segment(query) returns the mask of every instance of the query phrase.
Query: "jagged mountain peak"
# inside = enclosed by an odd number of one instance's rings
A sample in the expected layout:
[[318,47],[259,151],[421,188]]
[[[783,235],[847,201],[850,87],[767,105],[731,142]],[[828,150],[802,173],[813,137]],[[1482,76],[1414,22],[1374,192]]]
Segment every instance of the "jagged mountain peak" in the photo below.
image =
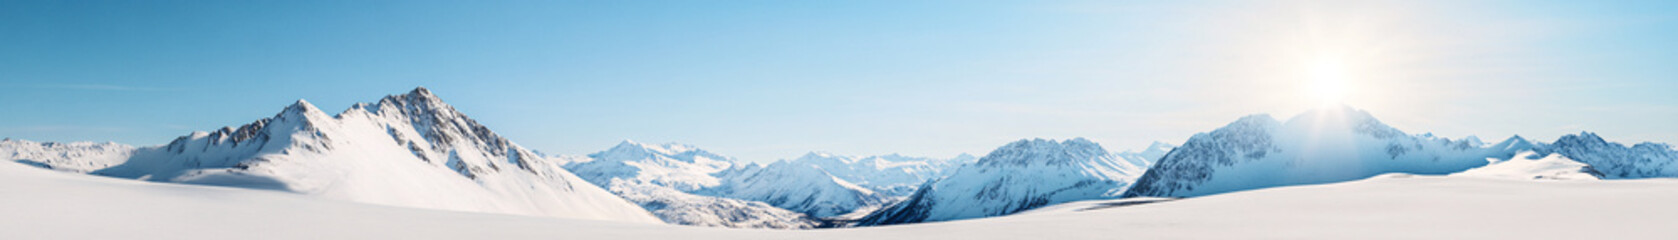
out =
[[332,117],[304,99],[299,99],[282,109],[279,113],[268,119],[263,119],[258,121],[265,121],[278,120],[282,121],[303,120],[308,124],[315,124],[315,122],[325,120],[333,118]]
[[1595,133],[1587,131],[1583,131],[1577,134],[1571,134],[1560,137],[1556,142],[1556,144],[1570,143],[1581,144],[1608,144],[1607,141]]
[[1489,149],[1502,149],[1506,151],[1513,152],[1521,150],[1527,150],[1532,148],[1536,145],[1525,138],[1518,135],[1515,135],[1507,139],[1498,143],[1488,146]]
[[459,114],[455,109],[429,90],[423,87],[419,87],[407,93],[396,95],[388,95],[380,100],[376,105],[368,105],[373,108],[367,111],[374,112],[379,112],[384,109],[393,108],[405,114],[412,116],[427,114],[444,115],[444,117],[451,117]]
[[289,105],[283,109],[282,113],[296,113],[317,112],[321,111],[314,105],[304,99],[299,99],[290,105]]
[[416,86],[416,88],[412,90],[407,94],[409,95],[424,96],[428,96],[435,97],[430,90],[422,86]]
[[1037,163],[1044,164],[1063,164],[1071,161],[1088,159],[1108,155],[1107,151],[1098,144],[1080,137],[1072,139],[1059,141],[1040,138],[1019,140],[1000,147],[977,161],[979,165],[1001,165],[1005,164],[1018,165],[1025,165]]

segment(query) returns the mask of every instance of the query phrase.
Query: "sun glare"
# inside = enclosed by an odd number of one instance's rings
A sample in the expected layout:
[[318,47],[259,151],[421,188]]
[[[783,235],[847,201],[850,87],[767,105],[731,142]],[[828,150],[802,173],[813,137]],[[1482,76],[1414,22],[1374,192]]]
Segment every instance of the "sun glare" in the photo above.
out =
[[1319,58],[1311,61],[1308,67],[1309,77],[1309,81],[1306,86],[1305,93],[1320,105],[1327,106],[1342,104],[1347,96],[1348,80],[1345,63],[1342,60],[1334,58]]

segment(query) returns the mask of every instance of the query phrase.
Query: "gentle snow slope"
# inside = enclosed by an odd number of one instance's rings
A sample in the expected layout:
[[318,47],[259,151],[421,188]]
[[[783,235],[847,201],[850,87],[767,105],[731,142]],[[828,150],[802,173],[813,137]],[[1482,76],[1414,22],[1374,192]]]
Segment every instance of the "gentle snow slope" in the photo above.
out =
[[1105,239],[1124,238],[1157,239],[1486,239],[1670,239],[1672,226],[1678,226],[1678,206],[1670,205],[1678,199],[1678,180],[1664,179],[1609,181],[1545,182],[1437,177],[1383,178],[1335,184],[1276,188],[1090,211],[1052,212],[963,221],[867,228],[795,231],[743,230],[528,217],[401,208],[333,201],[267,191],[143,182],[61,173],[0,161],[0,217],[0,239],[562,239]]
[[1602,178],[1603,174],[1586,164],[1575,161],[1559,154],[1552,154],[1542,157],[1531,151],[1523,151],[1506,160],[1491,158],[1490,163],[1486,166],[1450,175],[1454,176],[1514,179],[1542,179],[1565,180],[1597,180]]

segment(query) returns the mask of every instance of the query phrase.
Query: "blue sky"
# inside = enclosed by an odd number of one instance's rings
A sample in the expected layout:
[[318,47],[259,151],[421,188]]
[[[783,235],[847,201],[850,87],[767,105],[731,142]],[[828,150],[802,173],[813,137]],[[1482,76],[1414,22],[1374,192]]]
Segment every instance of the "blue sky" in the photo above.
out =
[[627,2],[513,1],[492,3],[344,1],[4,1],[0,9],[0,136],[43,141],[111,141],[142,145],[161,144],[187,132],[241,124],[272,115],[297,98],[306,99],[331,112],[419,86],[428,87],[467,114],[525,146],[553,153],[582,154],[603,150],[626,138],[644,142],[683,142],[756,162],[792,157],[815,150],[857,155],[895,153],[934,156],[980,153],[1020,138],[1090,138],[1113,150],[1142,148],[1153,141],[1179,142],[1248,114],[1267,113],[1283,119],[1321,104],[1324,81],[1331,82],[1338,101],[1367,111],[1407,132],[1500,139],[1516,134],[1543,140],[1588,129],[1616,141],[1678,142],[1678,44],[1678,1],[1496,1],[1137,1],[649,1]]

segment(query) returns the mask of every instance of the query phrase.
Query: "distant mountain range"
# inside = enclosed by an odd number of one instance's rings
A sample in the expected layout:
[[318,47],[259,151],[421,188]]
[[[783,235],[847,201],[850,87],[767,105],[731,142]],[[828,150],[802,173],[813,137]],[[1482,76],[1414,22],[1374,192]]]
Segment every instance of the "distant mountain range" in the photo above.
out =
[[946,159],[897,155],[855,156],[818,152],[765,165],[748,163],[682,143],[651,144],[625,141],[609,149],[584,156],[544,156],[504,138],[460,112],[423,87],[406,93],[356,105],[331,115],[300,99],[275,115],[240,126],[188,134],[162,146],[136,147],[112,143],[47,143],[8,139],[0,140],[0,159],[61,171],[149,181],[275,190],[325,198],[395,206],[566,218],[746,228],[808,228],[890,225],[1001,216],[1061,203],[1131,197],[1194,197],[1272,187],[1352,181],[1390,173],[1552,180],[1632,179],[1678,176],[1678,151],[1662,143],[1617,144],[1588,132],[1565,136],[1548,144],[1516,136],[1490,145],[1474,137],[1453,140],[1428,134],[1410,134],[1384,124],[1367,112],[1347,107],[1321,108],[1280,121],[1267,115],[1246,116],[1220,128],[1195,135],[1179,146],[1159,142],[1137,151],[1111,152],[1089,139],[1026,139],[1004,145],[979,158],[964,154]]
[[856,224],[860,226],[882,225],[952,220],[1005,215],[1048,205],[1083,200],[1115,198],[1130,185],[1134,178],[1145,170],[1145,166],[1137,166],[1128,161],[1121,160],[1094,142],[1079,138],[1062,141],[1039,139],[1017,141],[1004,146],[979,159],[977,163],[956,168],[948,177],[925,183],[908,199],[862,218]]

